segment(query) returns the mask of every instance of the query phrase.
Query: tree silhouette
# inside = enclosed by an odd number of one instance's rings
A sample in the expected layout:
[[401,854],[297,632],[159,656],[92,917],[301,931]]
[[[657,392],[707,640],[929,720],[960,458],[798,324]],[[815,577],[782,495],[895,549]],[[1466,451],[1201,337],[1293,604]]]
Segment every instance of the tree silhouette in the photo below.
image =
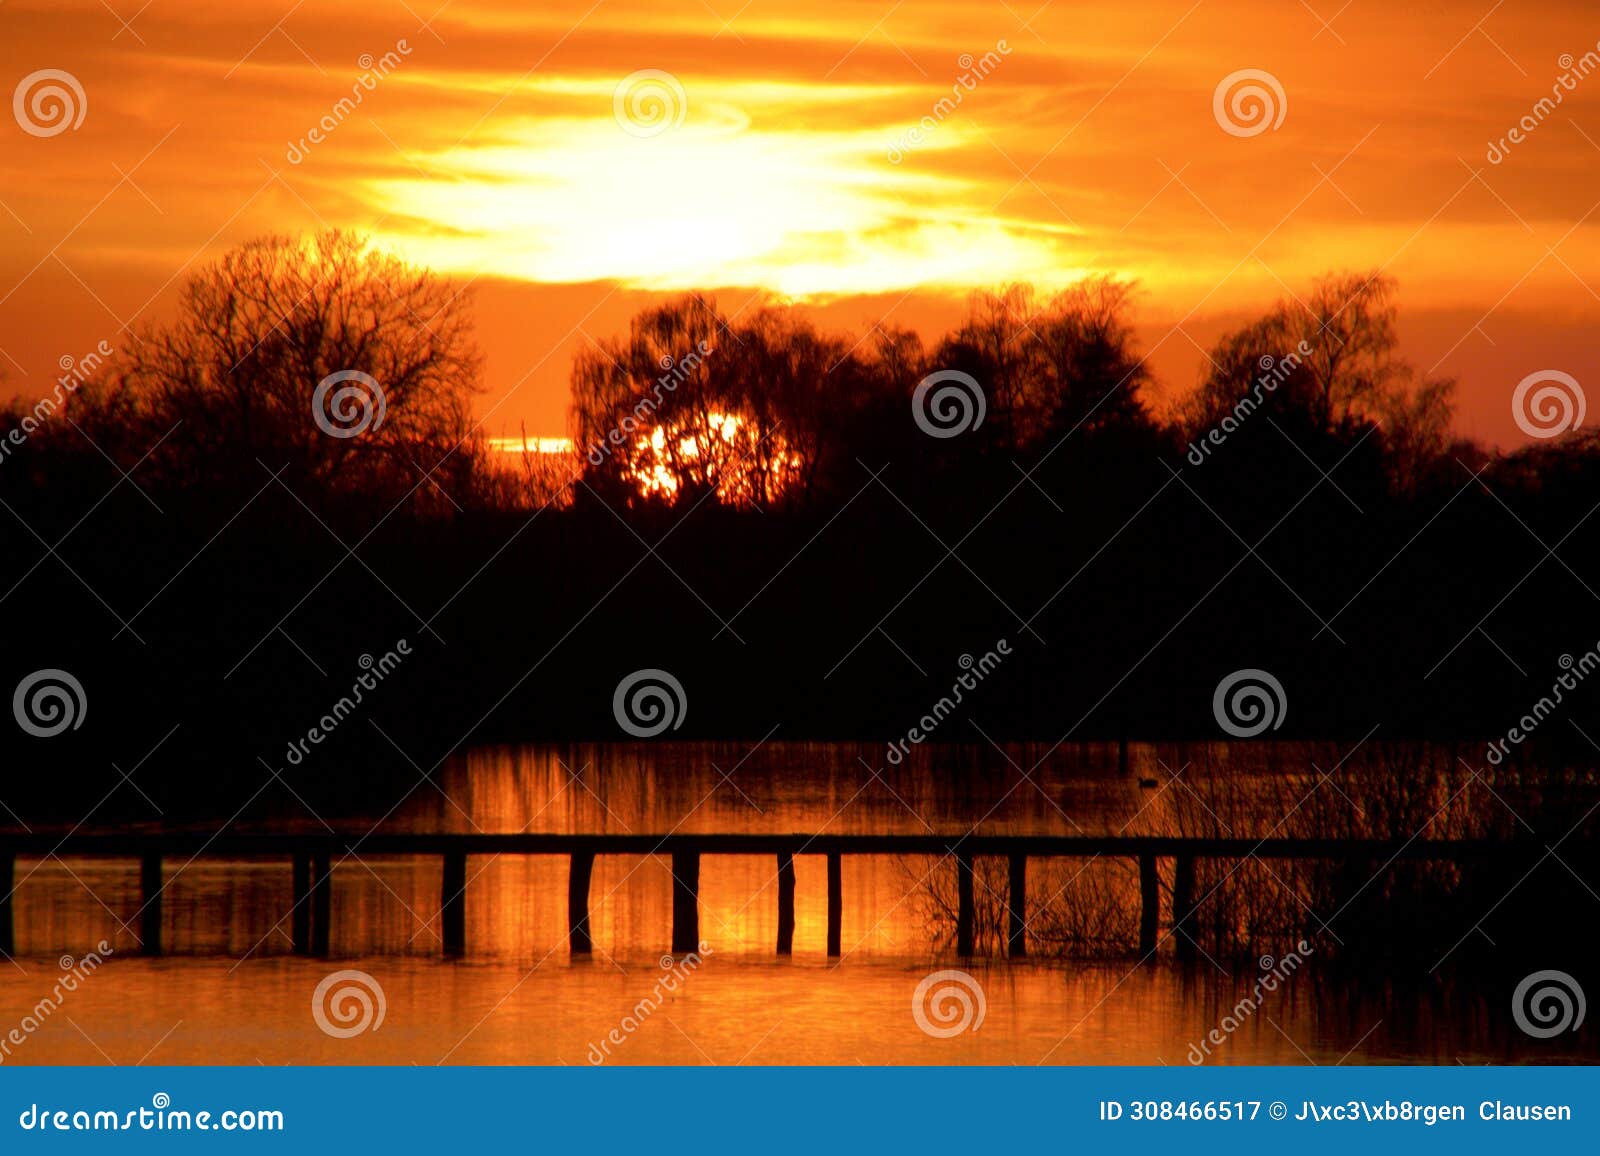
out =
[[1276,417],[1306,434],[1359,433],[1367,424],[1385,425],[1408,471],[1420,467],[1426,454],[1442,452],[1453,413],[1453,380],[1420,380],[1413,366],[1398,356],[1394,278],[1376,272],[1331,274],[1316,280],[1307,298],[1283,298],[1263,317],[1223,336],[1207,355],[1199,389],[1186,400],[1182,410],[1186,436],[1193,439],[1237,412],[1242,399],[1269,406]]
[[408,500],[420,508],[436,508],[470,487],[479,456],[471,419],[471,396],[479,387],[479,364],[466,297],[433,275],[374,250],[354,235],[329,231],[303,242],[276,236],[246,243],[190,279],[182,290],[176,319],[141,331],[116,376],[86,386],[72,399],[71,416],[101,444],[111,444],[136,458],[156,444],[143,473],[158,485],[211,487],[227,492],[260,483],[263,465],[308,499],[354,495],[376,501]]

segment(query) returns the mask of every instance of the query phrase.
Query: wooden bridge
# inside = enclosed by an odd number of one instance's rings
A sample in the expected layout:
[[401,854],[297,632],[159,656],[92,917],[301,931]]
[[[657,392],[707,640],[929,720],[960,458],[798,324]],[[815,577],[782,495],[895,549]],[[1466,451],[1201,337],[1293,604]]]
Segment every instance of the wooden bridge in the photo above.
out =
[[[569,858],[568,935],[572,955],[590,954],[589,905],[590,882],[595,855],[670,856],[674,881],[671,944],[675,954],[696,951],[699,943],[699,861],[706,855],[775,856],[777,889],[777,954],[792,954],[794,932],[795,855],[827,857],[827,952],[841,955],[842,861],[847,855],[932,855],[952,858],[958,873],[957,951],[972,955],[974,939],[974,858],[994,857],[1008,860],[1008,954],[1020,958],[1028,951],[1024,907],[1028,860],[1041,857],[1120,858],[1138,862],[1141,900],[1140,951],[1147,954],[1157,946],[1160,915],[1160,859],[1173,859],[1171,925],[1176,928],[1194,909],[1195,861],[1260,859],[1357,860],[1380,870],[1397,861],[1498,861],[1531,865],[1548,849],[1532,840],[1378,840],[1149,837],[1145,836],[692,834],[672,835],[428,834],[318,835],[129,834],[0,836],[0,952],[14,951],[13,897],[16,857],[87,856],[137,860],[141,865],[140,943],[144,954],[160,955],[164,861],[198,858],[285,858],[293,878],[292,941],[297,954],[329,954],[331,871],[336,856],[437,856],[442,859],[441,918],[444,953],[455,957],[466,951],[467,855],[551,855]],[[1177,937],[1179,956],[1193,955],[1194,945],[1188,937]]]

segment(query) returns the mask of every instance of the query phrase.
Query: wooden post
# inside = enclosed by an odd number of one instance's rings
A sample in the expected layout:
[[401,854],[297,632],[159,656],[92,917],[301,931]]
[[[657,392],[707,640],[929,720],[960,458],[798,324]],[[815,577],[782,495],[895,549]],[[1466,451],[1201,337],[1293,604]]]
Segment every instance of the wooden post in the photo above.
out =
[[957,953],[964,957],[972,956],[974,945],[974,905],[972,857],[968,854],[958,854],[957,858],[958,880]]
[[444,954],[448,957],[464,955],[466,942],[465,893],[467,884],[466,857],[465,852],[449,852],[444,855],[441,894],[441,919]]
[[1013,854],[1009,862],[1008,897],[1009,918],[1008,923],[1008,953],[1011,958],[1023,958],[1026,954],[1025,925],[1026,882],[1027,857],[1023,854]]
[[699,943],[698,914],[698,892],[700,857],[697,851],[674,851],[672,855],[673,889],[672,951],[676,954],[697,952]]
[[827,954],[835,959],[841,955],[842,897],[842,862],[840,853],[830,853],[827,857],[828,890],[827,931]]
[[13,904],[15,855],[9,850],[0,850],[0,953],[10,957],[15,951]]
[[161,938],[162,920],[162,857],[158,854],[145,854],[141,859],[141,954],[159,957],[162,952]]
[[326,957],[330,951],[331,881],[331,864],[329,855],[319,853],[313,857],[311,866],[312,884],[312,953],[320,957]]
[[1141,893],[1140,952],[1146,956],[1155,952],[1157,943],[1159,894],[1157,860],[1153,854],[1143,854],[1139,858]]
[[1197,923],[1192,919],[1195,872],[1195,857],[1188,855],[1180,855],[1175,858],[1171,920],[1177,956],[1181,961],[1192,962],[1197,956]]
[[586,956],[592,954],[592,942],[590,929],[588,904],[594,860],[594,854],[589,852],[575,852],[571,856],[569,866],[568,909],[569,949],[571,956]]
[[781,956],[792,956],[795,922],[794,897],[795,893],[795,880],[792,854],[786,851],[778,853],[778,909],[777,954]]
[[297,853],[292,857],[293,901],[291,918],[293,952],[298,955],[307,955],[311,954],[310,932],[311,928],[310,859],[303,854]]

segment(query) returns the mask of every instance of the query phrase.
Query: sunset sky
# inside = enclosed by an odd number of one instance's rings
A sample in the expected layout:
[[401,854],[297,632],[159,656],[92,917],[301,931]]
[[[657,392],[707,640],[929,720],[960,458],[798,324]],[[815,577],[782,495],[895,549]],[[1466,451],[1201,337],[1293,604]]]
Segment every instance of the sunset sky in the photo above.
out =
[[[1138,278],[1141,338],[1167,399],[1192,386],[1206,347],[1222,329],[1329,269],[1382,267],[1400,279],[1405,353],[1424,370],[1461,379],[1461,431],[1508,447],[1519,442],[1509,398],[1520,378],[1550,368],[1600,383],[1600,63],[1600,10],[1566,0],[1447,0],[1412,4],[1319,0],[1084,3],[705,0],[669,5],[597,0],[231,0],[6,0],[0,7],[0,59],[7,92],[44,68],[72,74],[86,104],[81,125],[45,137],[24,131],[16,106],[0,128],[0,390],[35,397],[49,390],[60,362],[167,315],[186,272],[250,236],[343,225],[474,286],[488,390],[479,406],[488,435],[563,433],[571,355],[665,291],[711,287],[730,313],[764,292],[804,301],[826,326],[859,334],[884,317],[932,336],[956,320],[968,289],[1017,279],[1057,286],[1092,270]],[[1221,81],[1242,69],[1269,73],[1281,88],[1281,123],[1225,130],[1213,105]],[[1538,123],[1495,164],[1486,154],[1526,116]],[[1566,73],[1560,106],[1535,113]],[[935,107],[967,75],[959,106]],[[327,116],[336,123],[319,143],[308,135]]]

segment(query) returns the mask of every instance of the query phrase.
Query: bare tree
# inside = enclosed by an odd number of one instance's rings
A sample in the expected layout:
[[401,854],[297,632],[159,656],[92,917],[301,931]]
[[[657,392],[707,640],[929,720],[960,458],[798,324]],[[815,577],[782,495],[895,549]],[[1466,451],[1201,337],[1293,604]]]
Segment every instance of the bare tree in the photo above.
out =
[[1454,381],[1424,378],[1398,354],[1394,279],[1378,272],[1330,274],[1316,280],[1307,298],[1285,298],[1258,320],[1223,336],[1207,355],[1200,388],[1181,407],[1186,436],[1193,437],[1263,405],[1271,405],[1283,421],[1317,433],[1348,433],[1375,425],[1383,428],[1393,480],[1403,487],[1446,448],[1454,407]]
[[636,316],[625,341],[601,341],[577,355],[573,372],[574,423],[589,466],[589,484],[611,500],[624,503],[653,499],[691,503],[712,492],[722,504],[762,506],[801,499],[812,491],[820,464],[836,442],[863,386],[862,361],[846,338],[822,335],[792,307],[767,303],[732,323],[704,298],[685,297]]
[[1394,278],[1376,272],[1331,274],[1316,280],[1308,300],[1286,307],[1291,337],[1307,342],[1312,351],[1306,363],[1316,407],[1314,415],[1325,428],[1331,428],[1355,418],[1375,416],[1404,367],[1395,355],[1397,344]]
[[1150,419],[1141,394],[1151,379],[1142,359],[1137,356],[1132,325],[1128,318],[1135,284],[1112,277],[1098,276],[1085,279],[1055,297],[1034,320],[1045,423],[1051,435],[1061,436],[1081,428],[1095,429],[1146,424]]
[[943,342],[932,357],[936,368],[964,371],[978,381],[987,397],[989,438],[1012,449],[1030,440],[1040,429],[1047,413],[1040,386],[1038,336],[1036,330],[1037,298],[1032,285],[1011,284],[994,291],[977,291],[968,297],[968,316],[960,328]]
[[1407,366],[1406,371],[1396,376],[1379,406],[1390,478],[1396,492],[1409,494],[1414,491],[1429,468],[1447,456],[1452,446],[1451,426],[1454,418],[1456,382],[1453,378],[1418,381]]
[[727,324],[713,302],[699,296],[686,296],[635,316],[625,341],[602,340],[575,355],[571,378],[574,421],[580,451],[587,456],[592,481],[626,502],[641,495],[680,500],[716,489],[737,449],[732,444],[734,430],[726,420],[732,404],[714,372],[723,352]]
[[1060,436],[1080,428],[1100,429],[1148,422],[1141,392],[1151,379],[1134,347],[1133,330],[1128,318],[1134,284],[1110,276],[1088,277],[1042,303],[1031,285],[1015,285],[971,295],[966,322],[940,348],[933,359],[941,366],[969,372],[985,389],[999,442],[1015,449],[1046,436]]
[[146,440],[164,439],[146,470],[174,484],[222,484],[240,479],[256,462],[282,474],[285,483],[307,491],[441,502],[443,492],[468,487],[480,448],[471,422],[471,396],[479,387],[480,364],[464,295],[446,282],[378,251],[350,233],[326,232],[306,241],[276,236],[246,243],[190,279],[182,291],[177,319],[141,332],[119,377],[74,399],[85,420],[95,424],[108,413],[134,418]]

